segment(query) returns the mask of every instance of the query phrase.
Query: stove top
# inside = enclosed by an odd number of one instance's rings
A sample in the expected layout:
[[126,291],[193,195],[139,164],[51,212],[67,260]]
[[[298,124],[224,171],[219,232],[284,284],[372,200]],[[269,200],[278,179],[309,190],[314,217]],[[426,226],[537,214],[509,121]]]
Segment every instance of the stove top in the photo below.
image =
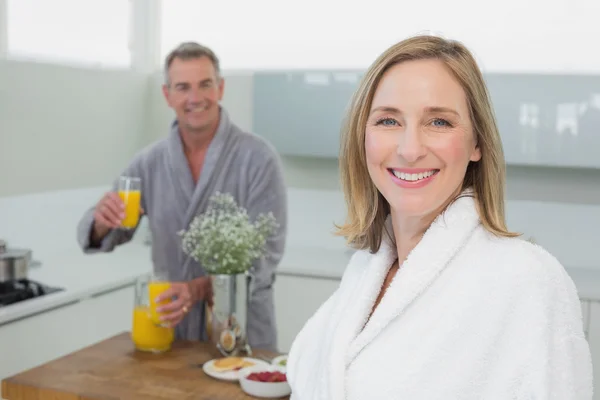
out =
[[37,282],[25,279],[23,280],[4,282],[0,282],[0,308],[4,306],[39,297],[48,294],[58,292],[64,290],[61,288],[57,288],[49,287]]

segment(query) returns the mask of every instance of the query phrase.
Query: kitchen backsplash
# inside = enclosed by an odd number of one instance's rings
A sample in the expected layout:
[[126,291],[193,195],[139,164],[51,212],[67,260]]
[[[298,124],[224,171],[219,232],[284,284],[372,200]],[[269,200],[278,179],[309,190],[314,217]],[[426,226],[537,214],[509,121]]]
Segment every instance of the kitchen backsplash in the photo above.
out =
[[[76,236],[76,227],[83,213],[97,202],[108,187],[92,187],[39,193],[7,197],[0,197],[0,238],[5,239],[10,247],[24,247],[34,250],[34,258],[39,257],[48,252],[79,251]],[[333,249],[344,249],[344,239],[331,235],[334,222],[340,222],[343,215],[343,200],[340,193],[335,191],[314,191],[289,189],[289,228],[288,245],[296,247],[323,247]],[[142,242],[148,239],[148,231],[145,218],[133,240]]]
[[[0,237],[6,240],[10,247],[25,247],[33,250],[34,258],[43,260],[45,254],[80,251],[76,240],[76,226],[84,211],[95,204],[107,188],[103,186],[70,190],[49,192],[10,197],[0,197]],[[536,242],[551,251],[565,266],[600,269],[600,257],[597,250],[597,230],[600,225],[600,206],[522,201],[509,201],[507,207],[507,217],[509,228],[524,233],[526,239],[532,237]],[[344,216],[344,202],[341,192],[335,191],[288,188],[289,217],[288,247],[309,249],[318,248],[345,251],[344,239],[333,235],[334,223],[342,223]],[[147,227],[144,221],[134,240],[142,242],[147,239]]]

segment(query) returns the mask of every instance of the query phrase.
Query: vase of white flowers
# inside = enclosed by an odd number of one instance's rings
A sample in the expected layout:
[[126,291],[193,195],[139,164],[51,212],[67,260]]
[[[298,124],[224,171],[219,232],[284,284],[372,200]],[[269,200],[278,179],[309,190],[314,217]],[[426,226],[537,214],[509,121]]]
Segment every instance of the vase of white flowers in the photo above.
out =
[[247,210],[239,206],[230,194],[216,192],[209,200],[206,212],[195,217],[187,230],[181,232],[183,251],[203,266],[212,279],[214,305],[206,308],[206,327],[209,338],[217,347],[224,356],[232,356],[244,352],[252,354],[246,335],[248,305],[252,289],[252,263],[266,253],[266,241],[278,226],[272,213],[258,215],[254,222],[250,221]]

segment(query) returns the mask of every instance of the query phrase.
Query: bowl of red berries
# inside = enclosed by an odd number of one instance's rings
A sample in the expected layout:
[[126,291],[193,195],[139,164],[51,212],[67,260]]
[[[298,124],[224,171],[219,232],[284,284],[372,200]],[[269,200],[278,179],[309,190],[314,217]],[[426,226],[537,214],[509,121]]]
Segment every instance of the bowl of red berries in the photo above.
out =
[[264,398],[278,398],[290,395],[291,391],[286,375],[286,368],[275,365],[266,366],[262,365],[254,365],[240,370],[238,374],[240,384],[243,391],[252,396]]

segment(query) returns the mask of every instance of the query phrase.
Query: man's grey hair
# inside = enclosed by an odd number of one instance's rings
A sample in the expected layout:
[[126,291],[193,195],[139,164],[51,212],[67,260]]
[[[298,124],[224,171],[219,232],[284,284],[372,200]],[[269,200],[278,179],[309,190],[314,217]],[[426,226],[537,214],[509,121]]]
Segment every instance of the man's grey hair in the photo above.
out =
[[183,60],[191,60],[206,57],[210,59],[215,69],[218,79],[221,76],[219,59],[211,49],[196,42],[183,42],[171,51],[166,57],[164,65],[164,81],[167,86],[170,86],[169,69],[171,65],[176,58]]

